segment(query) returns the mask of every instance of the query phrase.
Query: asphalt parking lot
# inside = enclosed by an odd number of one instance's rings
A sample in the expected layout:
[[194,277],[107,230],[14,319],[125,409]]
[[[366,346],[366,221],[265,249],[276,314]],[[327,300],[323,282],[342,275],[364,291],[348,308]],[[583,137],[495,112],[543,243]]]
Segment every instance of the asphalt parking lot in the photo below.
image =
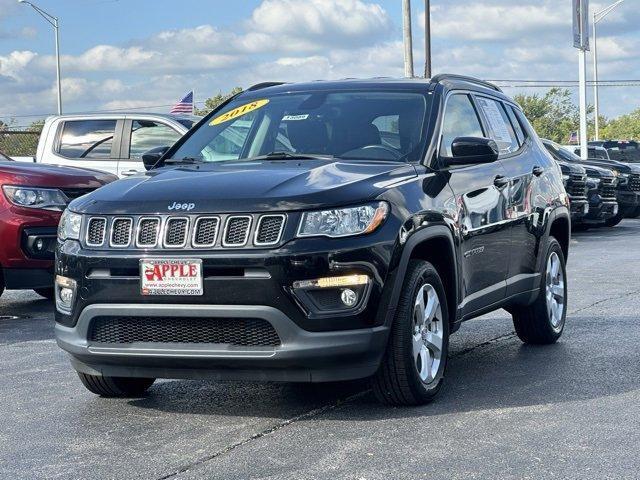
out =
[[637,478],[640,467],[640,322],[640,220],[627,220],[616,227],[574,234],[569,261],[569,315],[564,336],[556,346],[524,347],[514,334],[510,319],[503,311],[466,323],[452,339],[447,384],[434,404],[417,408],[388,408],[379,406],[363,384],[308,386],[303,385],[166,381],[156,383],[145,398],[130,400],[101,399],[85,391],[53,339],[52,305],[29,292],[7,292],[0,301],[0,315],[18,317],[0,319],[0,478],[146,478],[294,479],[489,478]]

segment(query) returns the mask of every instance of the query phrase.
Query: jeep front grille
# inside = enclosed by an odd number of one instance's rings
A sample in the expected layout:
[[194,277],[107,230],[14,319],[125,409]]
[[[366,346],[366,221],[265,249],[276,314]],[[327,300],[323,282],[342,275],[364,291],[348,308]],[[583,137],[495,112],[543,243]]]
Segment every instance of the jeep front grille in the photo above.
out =
[[259,220],[254,243],[257,245],[272,245],[279,242],[285,219],[284,215],[264,215]]
[[214,318],[192,317],[146,317],[124,316],[101,316],[93,319],[89,331],[88,340],[92,343],[109,344],[158,343],[191,344],[221,344],[246,347],[275,347],[281,344],[280,338],[272,325],[267,320],[251,318]]
[[113,220],[111,229],[110,246],[115,247],[127,247],[130,243],[131,237],[132,223],[133,223],[131,218],[117,218]]
[[160,227],[160,218],[141,218],[138,223],[137,240],[137,246],[142,247],[152,247],[156,246]]
[[220,221],[219,217],[202,217],[197,219],[194,229],[193,246],[196,247],[211,247],[215,245],[217,239]]
[[227,218],[223,242],[223,246],[230,247],[243,246],[247,243],[251,221],[251,217],[247,216],[235,216]]
[[189,220],[186,218],[169,218],[166,222],[164,238],[164,245],[167,247],[183,247],[186,243],[188,232],[188,226]]
[[86,241],[87,245],[92,246],[101,246],[104,242],[105,235],[106,229],[106,218],[91,218],[88,224],[87,231]]
[[179,216],[165,215],[151,216],[139,215],[125,216],[87,217],[83,234],[84,244],[87,248],[138,248],[147,250],[154,249],[206,249],[247,248],[262,248],[278,246],[283,243],[287,217],[285,214],[261,214],[222,215],[189,215]]

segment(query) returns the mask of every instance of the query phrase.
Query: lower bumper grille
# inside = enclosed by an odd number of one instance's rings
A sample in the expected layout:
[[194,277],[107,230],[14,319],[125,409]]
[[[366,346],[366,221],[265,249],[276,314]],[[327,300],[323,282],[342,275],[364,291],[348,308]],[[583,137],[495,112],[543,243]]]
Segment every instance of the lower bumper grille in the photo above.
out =
[[166,317],[158,317],[105,316],[97,317],[92,321],[89,331],[89,341],[94,343],[111,344],[156,343],[209,344],[222,344],[251,347],[279,346],[281,342],[277,333],[270,323],[262,319],[240,318]]

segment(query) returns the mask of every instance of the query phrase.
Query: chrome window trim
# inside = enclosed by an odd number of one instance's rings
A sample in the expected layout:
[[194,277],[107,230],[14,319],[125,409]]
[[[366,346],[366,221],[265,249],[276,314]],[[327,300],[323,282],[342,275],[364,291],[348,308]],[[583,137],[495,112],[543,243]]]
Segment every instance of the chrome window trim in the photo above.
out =
[[[212,216],[198,216],[195,220],[193,229],[192,234],[191,242],[192,248],[199,248],[197,249],[206,248],[210,248],[215,247],[219,236],[221,223],[222,223],[220,216],[210,215]],[[217,220],[216,232],[214,238],[213,242],[210,244],[200,244],[196,242],[196,237],[198,230],[198,226],[201,220]]]
[[[131,243],[133,231],[133,218],[129,217],[122,217],[114,217],[109,224],[111,228],[109,232],[109,246],[112,248],[121,249],[129,247]],[[113,245],[113,234],[114,230],[113,226],[117,220],[124,220],[128,221],[130,225],[129,231],[128,242],[124,245]]]
[[[228,215],[225,221],[225,225],[222,238],[222,246],[228,248],[237,248],[246,246],[250,235],[253,221],[253,217],[250,215]],[[229,244],[225,241],[227,233],[229,224],[231,220],[238,218],[245,218],[249,219],[246,232],[244,240],[242,244]]]
[[[107,217],[94,217],[92,216],[88,218],[85,234],[85,244],[89,247],[100,247],[104,245],[106,240],[107,235],[109,232],[109,223]],[[104,232],[102,236],[102,241],[98,244],[93,243],[89,242],[89,237],[90,225],[93,220],[104,220]]]
[[[266,214],[261,216],[260,216],[257,222],[254,234],[254,239],[253,244],[256,246],[272,246],[278,244],[281,240],[287,220],[287,216],[284,214]],[[282,222],[277,238],[274,242],[258,242],[257,238],[260,231],[260,227],[262,222],[265,218],[282,218]]]
[[[135,246],[138,248],[154,248],[158,246],[160,236],[162,232],[162,218],[155,216],[140,216],[138,219],[136,228],[135,237]],[[148,220],[155,220],[157,223],[157,232],[154,244],[140,244],[139,239],[140,230],[142,222]]]
[[[167,216],[163,222],[162,237],[162,247],[166,249],[172,249],[183,248],[186,246],[189,239],[190,217],[186,216]],[[171,221],[175,221],[176,220],[186,220],[185,235],[183,244],[177,245],[167,245],[166,242],[167,229]]]

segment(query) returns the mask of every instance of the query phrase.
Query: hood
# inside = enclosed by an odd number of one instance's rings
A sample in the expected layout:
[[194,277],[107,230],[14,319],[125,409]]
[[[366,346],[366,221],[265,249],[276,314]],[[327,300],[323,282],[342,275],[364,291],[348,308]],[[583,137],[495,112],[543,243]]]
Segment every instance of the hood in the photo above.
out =
[[573,164],[569,162],[567,162],[556,160],[556,162],[560,167],[563,174],[585,174],[585,169],[581,166],[577,164]]
[[608,168],[604,168],[592,165],[586,165],[585,163],[584,167],[587,173],[588,177],[594,178],[613,177],[615,176],[613,171]]
[[116,176],[103,172],[80,168],[33,163],[26,163],[9,161],[0,163],[0,184],[21,185],[39,187],[62,188],[80,188],[93,189],[98,188],[117,179]]
[[582,163],[606,168],[610,169],[614,169],[621,173],[630,174],[640,174],[640,165],[636,165],[622,162],[615,160],[611,160],[590,158],[587,160],[582,162]]
[[[164,213],[175,210],[171,206],[187,204],[189,213],[285,211],[351,204],[369,200],[393,184],[417,176],[413,165],[395,162],[366,161],[286,160],[283,161],[227,162],[166,167],[117,181],[72,203],[69,207],[74,211],[99,214],[139,214]],[[177,213],[186,213],[184,209],[179,209]]]

